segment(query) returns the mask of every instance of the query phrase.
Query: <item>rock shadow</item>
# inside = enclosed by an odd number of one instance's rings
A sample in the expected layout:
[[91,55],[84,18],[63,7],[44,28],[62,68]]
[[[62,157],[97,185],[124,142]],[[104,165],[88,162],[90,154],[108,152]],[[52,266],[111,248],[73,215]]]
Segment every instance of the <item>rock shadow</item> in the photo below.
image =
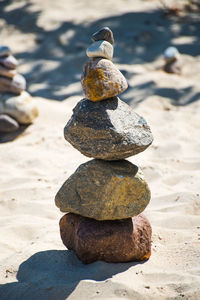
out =
[[117,263],[107,263],[99,261],[91,264],[85,265],[77,258],[73,251],[59,250],[50,250],[36,253],[29,258],[20,265],[17,275],[18,282],[9,283],[0,285],[0,300],[37,300],[35,299],[44,300],[64,300],[71,294],[81,280],[86,280],[103,281],[111,277],[116,274],[123,272],[135,265],[145,263],[143,262]]

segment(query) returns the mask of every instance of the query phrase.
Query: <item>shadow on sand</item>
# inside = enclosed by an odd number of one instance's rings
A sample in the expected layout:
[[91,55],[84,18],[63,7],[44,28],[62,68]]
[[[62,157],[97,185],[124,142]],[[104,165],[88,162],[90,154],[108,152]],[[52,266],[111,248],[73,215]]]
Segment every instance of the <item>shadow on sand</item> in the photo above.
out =
[[[63,100],[68,97],[76,95],[81,99],[83,94],[80,83],[80,79],[82,71],[82,67],[87,60],[85,50],[91,42],[90,37],[93,32],[104,26],[109,26],[113,31],[116,43],[115,44],[114,62],[121,64],[142,64],[153,61],[158,58],[169,45],[176,46],[181,53],[195,56],[199,55],[200,40],[199,29],[200,22],[198,18],[168,18],[164,17],[163,10],[159,9],[153,11],[141,12],[133,12],[115,16],[100,19],[94,22],[77,24],[70,22],[61,22],[56,29],[50,30],[46,30],[38,25],[38,19],[41,12],[30,9],[33,4],[25,2],[22,6],[7,10],[6,7],[15,1],[13,0],[0,1],[0,17],[5,21],[7,25],[12,25],[18,30],[26,34],[30,33],[35,36],[35,46],[27,52],[21,53],[15,56],[22,60],[22,64],[28,63],[28,70],[24,74],[28,83],[28,89],[33,96],[39,96],[56,100]],[[188,95],[184,101],[177,103],[177,98],[181,98],[184,91],[175,90],[173,94],[171,90],[157,88],[156,86],[146,84],[145,86],[133,86],[135,92],[130,102],[129,95],[130,89],[121,96],[122,100],[132,104],[136,96],[136,102],[143,101],[148,94],[155,95],[163,95],[169,98],[168,91],[172,97],[174,104],[183,105],[190,103],[196,100],[199,96]],[[176,40],[183,36],[189,37],[184,43]],[[72,84],[74,84],[73,91],[67,87]],[[127,74],[128,77],[135,74]]]
[[107,263],[99,261],[91,264],[85,265],[80,262],[73,251],[50,250],[48,251],[38,252],[32,256],[20,265],[17,275],[18,282],[8,283],[0,286],[0,290],[1,300],[34,300],[38,299],[43,300],[64,300],[71,294],[81,280],[86,280],[103,281],[111,277],[116,274],[126,271],[131,267],[139,263],[143,263],[145,262],[129,263]]

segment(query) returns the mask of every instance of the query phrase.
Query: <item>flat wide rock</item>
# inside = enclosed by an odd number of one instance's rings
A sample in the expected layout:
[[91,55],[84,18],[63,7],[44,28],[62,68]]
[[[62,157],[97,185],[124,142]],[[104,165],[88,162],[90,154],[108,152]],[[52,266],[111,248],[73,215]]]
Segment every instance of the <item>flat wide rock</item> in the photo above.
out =
[[117,97],[110,99],[98,102],[93,102],[86,99],[81,100],[76,106],[73,111],[73,115],[65,127],[64,132],[65,139],[84,155],[90,157],[107,160],[117,160],[126,158],[144,151],[153,141],[153,137],[150,128],[144,118],[135,113],[131,107]]
[[93,101],[97,101],[113,97],[118,95],[127,89],[128,85],[126,79],[118,69],[110,60],[106,59],[98,58],[94,58],[86,63],[84,67],[82,77],[81,79],[82,87],[86,97],[87,98]]
[[70,212],[98,220],[112,220],[128,218],[140,214],[146,207],[150,200],[150,192],[149,188],[137,166],[125,160],[111,162],[100,160],[92,160],[79,166],[77,170],[69,178],[63,185],[58,192],[55,198],[56,205],[59,207],[62,212]]
[[9,69],[16,69],[18,65],[18,63],[14,56],[10,55],[9,56],[1,57],[0,58],[0,64]]
[[9,78],[13,78],[16,74],[16,70],[12,70],[0,65],[0,76],[8,77]]
[[26,89],[26,82],[25,78],[21,75],[17,73],[13,78],[3,77],[5,76],[0,76],[0,92],[8,93],[19,94]]
[[112,60],[113,54],[113,47],[109,42],[105,41],[98,41],[93,43],[87,48],[86,52],[87,56],[91,58],[100,57],[106,58],[107,59]]
[[63,216],[60,221],[60,230],[61,238],[65,246],[70,250],[74,250],[79,259],[84,263],[90,263],[98,260],[102,260],[108,262],[119,262],[138,261],[147,260],[151,254],[151,236],[152,232],[150,223],[144,215],[140,215],[123,220],[109,221],[99,221],[92,219],[83,217],[75,214],[70,213]]

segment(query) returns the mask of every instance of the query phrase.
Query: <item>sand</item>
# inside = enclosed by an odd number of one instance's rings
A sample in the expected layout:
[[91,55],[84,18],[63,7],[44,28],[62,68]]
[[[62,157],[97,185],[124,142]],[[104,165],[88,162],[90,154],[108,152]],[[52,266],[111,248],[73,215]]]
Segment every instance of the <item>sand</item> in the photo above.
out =
[[[20,64],[18,69],[28,80],[28,90],[33,96],[38,106],[40,113],[39,117],[14,140],[7,142],[1,136],[0,151],[1,162],[0,173],[0,300],[7,300],[55,300],[74,299],[79,300],[102,299],[192,299],[196,300],[200,298],[200,187],[200,125],[199,121],[200,107],[200,78],[199,33],[200,25],[194,14],[190,14],[177,19],[176,17],[164,18],[159,1],[133,1],[111,0],[104,4],[100,1],[41,1],[0,1],[0,42],[11,47]],[[60,239],[58,223],[62,215],[54,203],[54,196],[62,184],[75,170],[80,164],[89,160],[64,140],[63,129],[72,113],[72,109],[83,96],[80,84],[80,79],[83,63],[87,60],[85,49],[90,43],[89,35],[103,25],[110,26],[113,30],[116,42],[114,56],[114,61],[129,81],[129,89],[120,97],[146,119],[152,130],[155,142],[146,151],[128,159],[141,167],[152,192],[152,200],[144,212],[150,221],[153,229],[151,258],[145,263],[127,263],[109,264],[100,261],[84,266],[71,251],[66,250]],[[169,45],[175,45],[182,53],[184,64],[183,74],[179,76],[167,74],[162,71],[162,51]]]

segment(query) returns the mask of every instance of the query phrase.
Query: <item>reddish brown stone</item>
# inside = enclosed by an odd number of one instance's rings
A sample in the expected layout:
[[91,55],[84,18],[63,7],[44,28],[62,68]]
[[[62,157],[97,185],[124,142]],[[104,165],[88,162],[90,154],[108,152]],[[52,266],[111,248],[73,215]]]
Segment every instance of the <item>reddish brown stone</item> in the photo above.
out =
[[62,241],[67,248],[74,250],[79,259],[84,263],[90,263],[98,260],[102,260],[108,262],[118,262],[139,261],[148,259],[151,254],[151,236],[152,230],[149,222],[145,216],[141,214],[132,218],[110,221],[99,221],[71,213],[70,213],[63,216],[60,221],[60,232]]

